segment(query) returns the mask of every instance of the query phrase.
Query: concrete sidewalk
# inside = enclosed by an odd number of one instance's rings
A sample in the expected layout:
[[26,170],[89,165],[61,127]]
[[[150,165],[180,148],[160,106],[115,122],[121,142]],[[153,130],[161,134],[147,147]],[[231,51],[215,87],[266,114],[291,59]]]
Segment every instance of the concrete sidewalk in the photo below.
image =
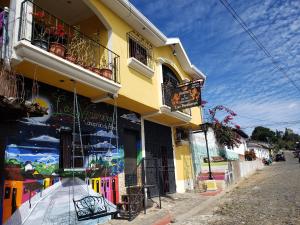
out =
[[[225,194],[228,190],[224,191],[219,191],[216,195],[212,196],[208,195],[208,196],[201,195],[201,193],[196,193],[194,192],[181,194],[177,193],[170,195],[166,197],[162,197],[162,209],[159,209],[155,203],[153,207],[148,209],[145,215],[142,211],[137,218],[130,222],[123,220],[112,220],[104,224],[106,225],[110,224],[111,225],[163,225],[171,223],[179,224],[183,220],[191,214],[192,215],[202,210],[205,213],[206,208],[214,207],[221,196]],[[154,200],[158,203],[158,198]]]

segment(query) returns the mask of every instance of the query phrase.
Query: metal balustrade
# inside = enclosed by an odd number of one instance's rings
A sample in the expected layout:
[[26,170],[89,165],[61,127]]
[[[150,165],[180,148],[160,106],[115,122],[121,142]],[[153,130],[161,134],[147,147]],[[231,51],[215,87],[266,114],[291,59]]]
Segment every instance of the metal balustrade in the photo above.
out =
[[30,0],[25,0],[21,5],[21,9],[19,33],[18,37],[19,41],[24,40],[28,41],[33,45],[43,50],[67,60],[72,63],[80,66],[99,75],[115,82],[119,84],[119,64],[120,56],[99,43],[99,36],[94,38],[88,36],[82,33],[77,27],[69,25],[62,20],[54,16],[34,3]]

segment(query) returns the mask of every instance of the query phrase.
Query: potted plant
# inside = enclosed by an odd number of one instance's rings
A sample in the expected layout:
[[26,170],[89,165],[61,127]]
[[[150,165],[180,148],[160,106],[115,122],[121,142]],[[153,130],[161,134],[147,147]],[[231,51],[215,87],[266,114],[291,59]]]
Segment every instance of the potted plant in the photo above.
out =
[[48,44],[49,27],[49,23],[47,23],[46,15],[44,11],[37,11],[33,13],[32,12],[33,20],[33,25],[32,40],[32,44],[37,46],[43,49],[48,51],[49,43]]
[[56,26],[52,27],[51,27],[50,31],[51,35],[50,40],[50,47],[49,52],[50,52],[60,57],[64,58],[66,50],[65,43],[66,45],[66,39],[67,35],[64,29],[64,25],[62,24],[57,24]]
[[70,42],[68,44],[66,55],[65,59],[66,58],[69,61],[73,63],[77,63],[78,61],[79,52],[80,46],[80,36],[78,31],[76,30],[75,30],[73,35],[70,36]]
[[101,67],[100,71],[100,75],[106,78],[111,79],[112,79],[112,70],[110,68],[111,64],[107,62],[108,61],[104,58],[106,57],[102,57],[102,63],[100,67]]

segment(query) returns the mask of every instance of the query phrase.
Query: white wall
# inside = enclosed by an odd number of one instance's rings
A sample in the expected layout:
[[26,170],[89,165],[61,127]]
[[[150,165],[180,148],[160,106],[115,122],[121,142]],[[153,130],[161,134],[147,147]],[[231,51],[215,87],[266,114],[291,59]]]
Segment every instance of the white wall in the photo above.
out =
[[261,160],[259,159],[257,159],[253,161],[241,161],[240,164],[240,174],[242,178],[245,177],[249,176],[255,172],[256,170],[261,169],[264,167],[264,166]]
[[225,146],[225,149],[231,151],[235,152],[236,153],[241,155],[245,155],[245,151],[247,150],[247,145],[246,140],[242,137],[240,138],[241,144],[237,147],[232,148],[234,149],[229,149],[229,148]]

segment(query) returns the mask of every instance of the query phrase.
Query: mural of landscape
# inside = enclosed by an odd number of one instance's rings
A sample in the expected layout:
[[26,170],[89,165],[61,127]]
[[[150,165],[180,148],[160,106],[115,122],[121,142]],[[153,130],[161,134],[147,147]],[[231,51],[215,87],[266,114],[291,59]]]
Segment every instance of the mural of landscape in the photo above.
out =
[[[62,149],[61,136],[62,132],[69,131],[72,135],[73,119],[73,94],[44,84],[40,84],[40,93],[38,97],[33,100],[42,106],[48,108],[48,115],[41,117],[24,118],[18,121],[15,128],[16,132],[8,137],[5,152],[5,161],[7,169],[12,168],[20,168],[23,175],[32,173],[44,175],[48,176],[53,174],[57,175],[60,167],[60,159],[62,156],[62,151],[67,151]],[[94,104],[88,99],[78,96],[80,112],[80,119],[83,144],[84,158],[83,167],[100,171],[97,175],[108,176],[113,176],[124,171],[124,150],[122,137],[123,127],[140,130],[140,116],[136,114],[123,109],[118,109],[118,129],[113,118],[114,110],[113,106],[102,103]],[[29,88],[26,95],[30,96],[30,90]],[[140,143],[137,143],[140,152]],[[76,134],[79,129],[76,128]],[[138,153],[140,159],[141,154]]]

